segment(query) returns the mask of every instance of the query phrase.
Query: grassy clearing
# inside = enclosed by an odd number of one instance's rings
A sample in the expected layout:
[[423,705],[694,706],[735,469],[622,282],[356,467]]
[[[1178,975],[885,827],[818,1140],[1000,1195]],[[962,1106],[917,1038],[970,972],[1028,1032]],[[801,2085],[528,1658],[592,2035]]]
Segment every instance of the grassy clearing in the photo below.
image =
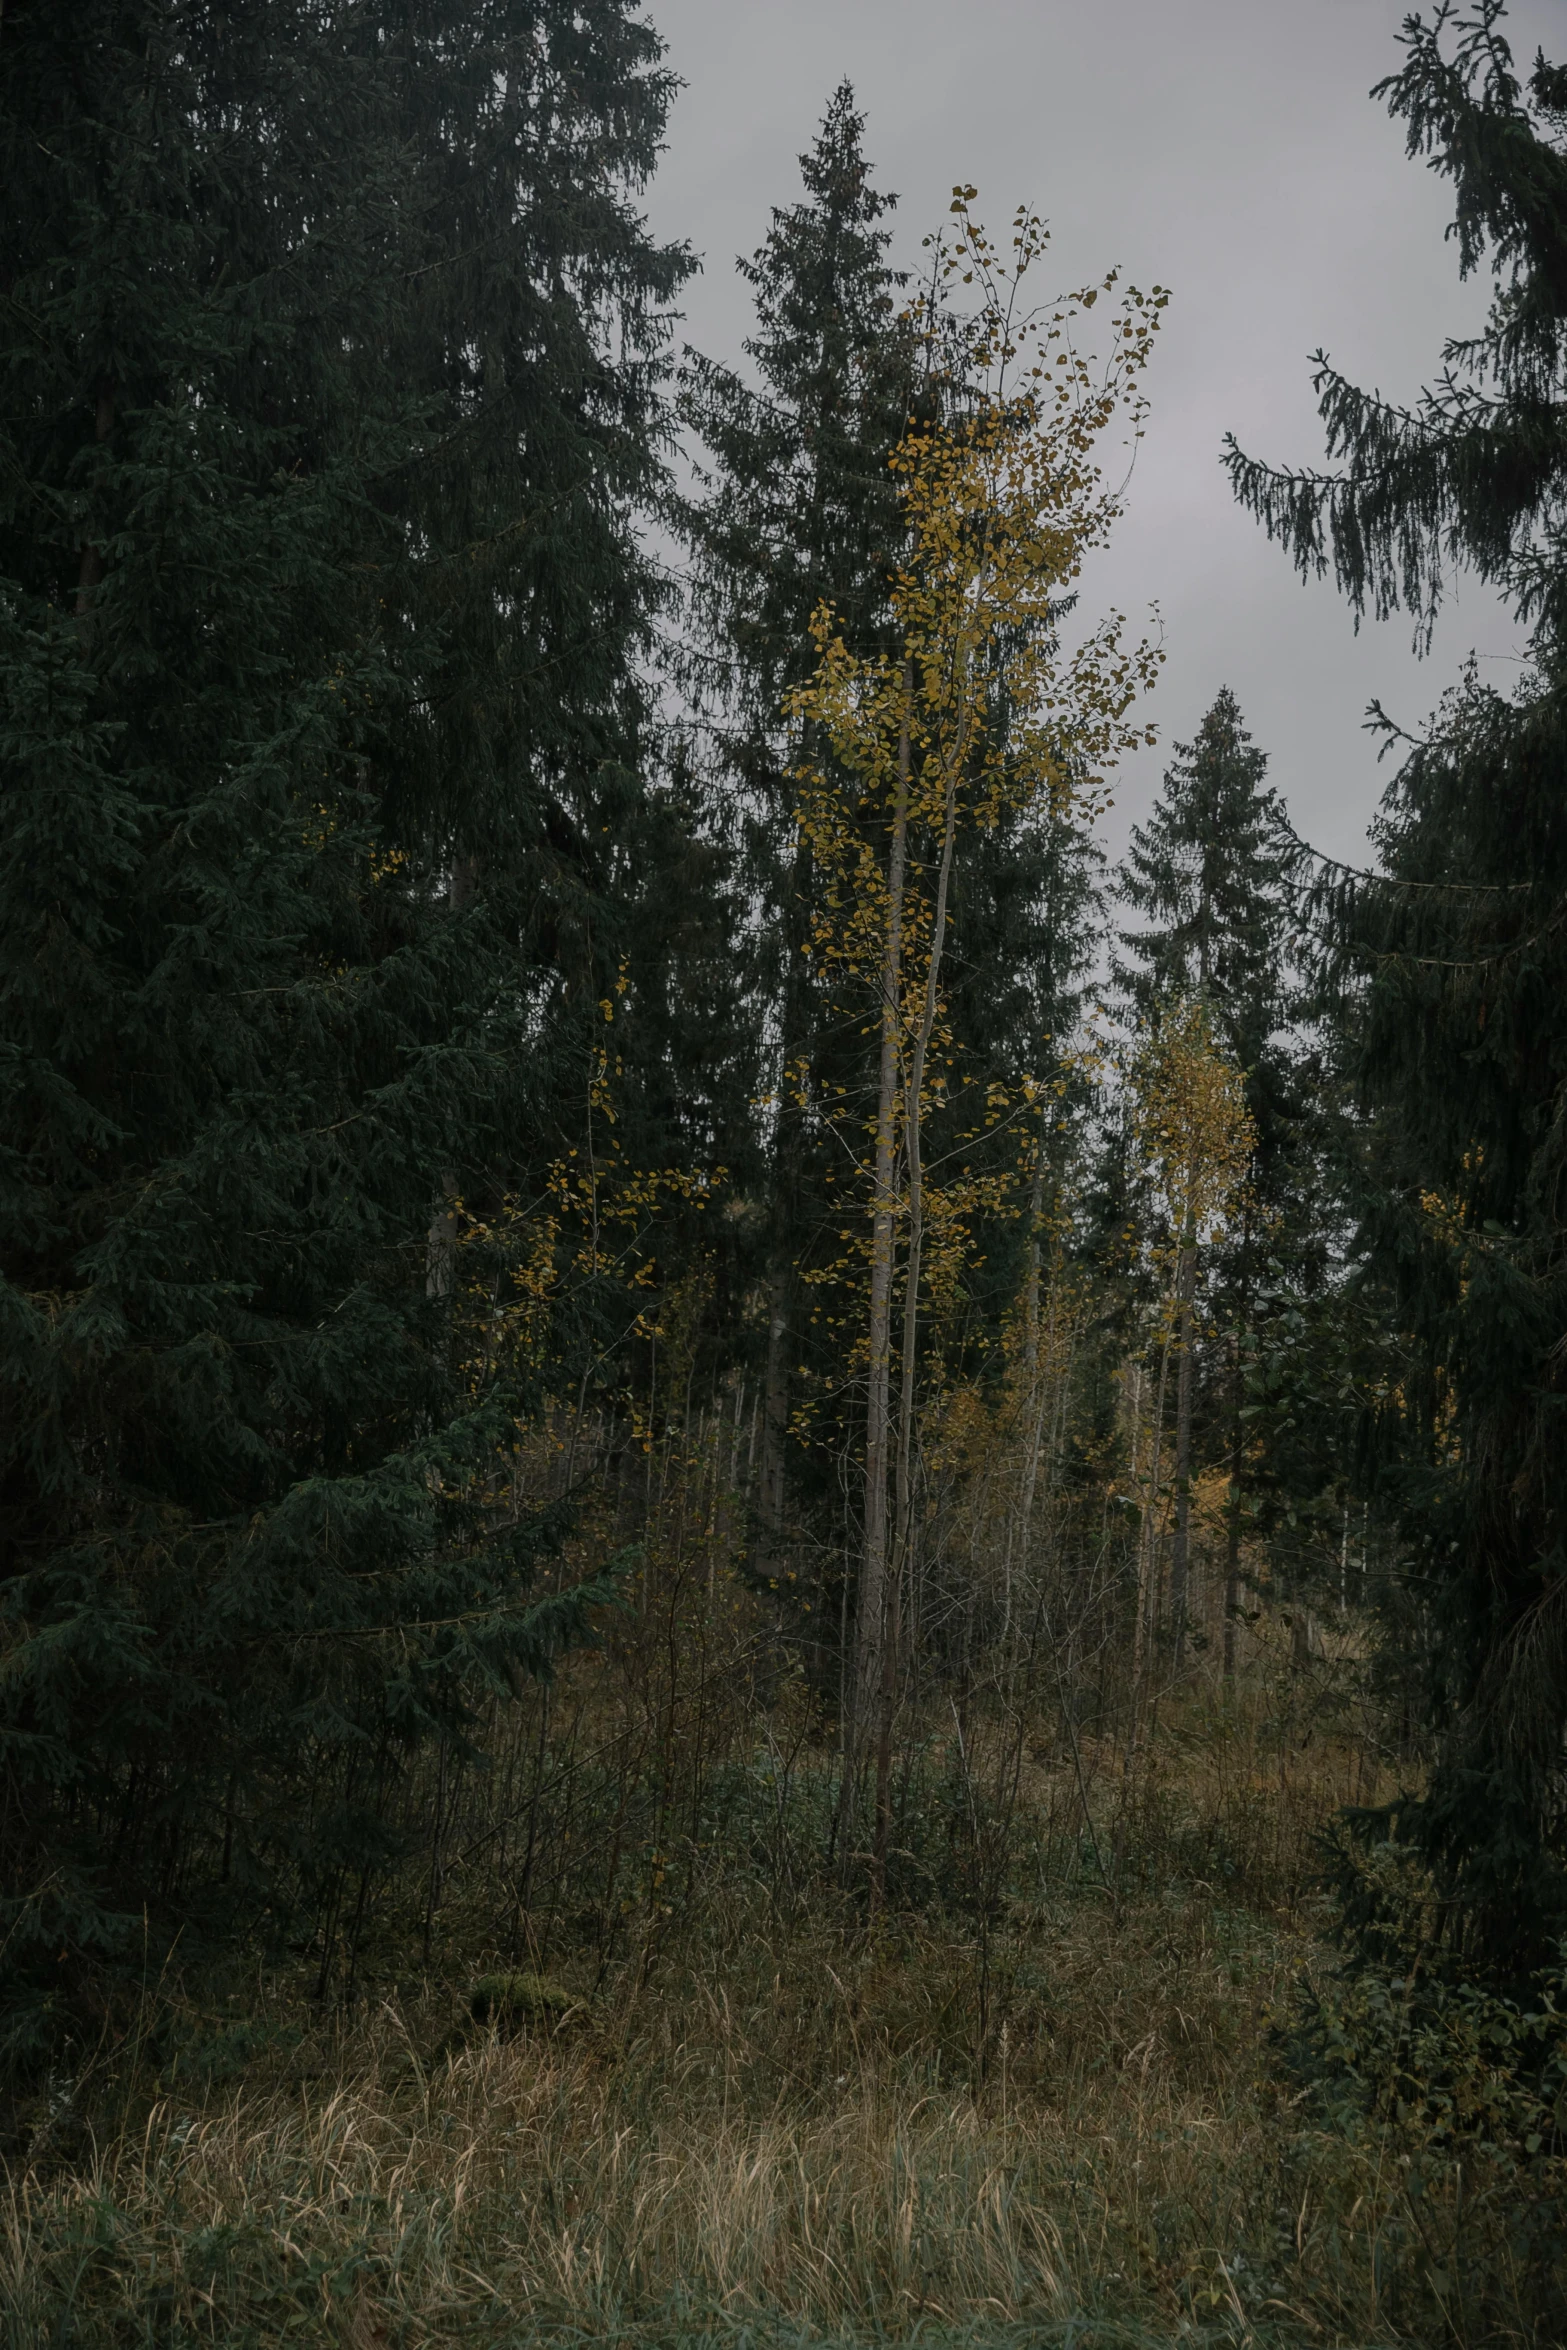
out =
[[[1388,2128],[1354,2137],[1322,2127],[1276,2062],[1272,2028],[1303,1972],[1325,1965],[1309,1878],[1313,1835],[1365,1761],[1329,1739],[1281,1764],[1261,1719],[1239,1728],[1195,1707],[1169,1722],[1129,1776],[1109,1757],[1092,1754],[1096,1835],[1046,1844],[1043,1825],[1062,1795],[1060,1758],[1032,1764],[1007,1886],[988,1911],[936,1904],[867,1920],[825,1877],[787,1893],[738,1861],[685,1913],[630,1933],[615,1968],[565,1957],[556,1973],[574,2008],[543,2005],[513,2037],[460,2022],[462,1977],[371,2000],[350,2020],[309,2022],[283,1986],[241,2003],[174,2059],[144,2049],[74,2115],[45,2117],[5,2186],[4,2348],[184,2345],[512,2345],[581,2341],[1009,2339],[1076,2345],[1547,2342],[1550,2249],[1531,2245],[1507,2166],[1445,2163]],[[214,2049],[251,2051],[240,2077],[212,2086]],[[821,1808],[809,1769],[794,1800]]]

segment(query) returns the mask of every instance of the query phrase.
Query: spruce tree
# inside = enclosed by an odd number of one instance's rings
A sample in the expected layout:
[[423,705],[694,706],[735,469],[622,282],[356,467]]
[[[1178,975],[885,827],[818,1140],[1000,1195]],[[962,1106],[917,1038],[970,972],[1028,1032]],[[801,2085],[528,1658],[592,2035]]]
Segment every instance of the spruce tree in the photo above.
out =
[[774,1096],[764,1269],[768,1306],[761,1508],[765,1528],[776,1532],[782,1516],[791,1370],[810,1335],[797,1272],[826,1216],[821,1170],[811,1167],[811,1103],[858,1072],[839,1066],[845,1049],[813,995],[805,952],[815,883],[808,848],[796,831],[793,768],[805,748],[784,725],[784,696],[813,670],[812,615],[826,602],[855,650],[868,654],[888,638],[888,581],[903,535],[900,503],[888,459],[908,423],[914,390],[914,345],[898,314],[899,278],[887,263],[889,198],[875,190],[863,146],[864,121],[847,80],[835,92],[813,145],[800,159],[805,199],[774,211],[767,239],[740,272],[755,292],[756,330],[744,345],[755,379],[690,353],[682,382],[682,410],[705,449],[684,521],[692,549],[692,608],[699,638],[685,674],[695,702],[720,728],[720,770],[739,793],[757,921],[754,984],[758,1023],[770,1040]]
[[1409,753],[1385,800],[1375,878],[1324,865],[1319,896],[1348,1060],[1367,1121],[1361,1216],[1362,1291],[1399,1337],[1405,1372],[1370,1415],[1384,1488],[1401,1503],[1408,1585],[1423,1598],[1425,1692],[1439,1753],[1427,1791],[1395,1814],[1439,1875],[1442,1921],[1456,1948],[1515,1978],[1544,1961],[1567,1922],[1564,1491],[1567,1487],[1561,1396],[1567,1253],[1561,1105],[1567,1085],[1567,975],[1561,915],[1567,900],[1567,428],[1567,71],[1540,58],[1526,88],[1513,69],[1499,0],[1479,0],[1472,16],[1407,20],[1402,68],[1379,87],[1415,155],[1453,182],[1460,270],[1491,265],[1496,295],[1483,333],[1447,347],[1438,383],[1408,410],[1356,389],[1320,358],[1317,386],[1336,472],[1277,472],[1229,447],[1235,492],[1309,574],[1331,569],[1358,612],[1408,609],[1425,636],[1453,567],[1472,566],[1532,629],[1532,669],[1511,696],[1469,679]]
[[[1084,1136],[1092,1089],[1080,1051],[1089,991],[1103,943],[1104,854],[1081,813],[1045,808],[1020,816],[1009,810],[964,840],[954,865],[949,995],[951,1031],[962,1045],[966,1084],[932,1120],[932,1154],[981,1173],[1013,1171],[1012,1195],[1001,1213],[986,1217],[976,1236],[976,1263],[964,1318],[964,1342],[973,1364],[994,1376],[1004,1359],[999,1341],[1026,1290],[1038,1280],[1041,1236],[1071,1224],[1064,1194]],[[988,1128],[978,1105],[997,1087],[1014,1103],[1014,1114]],[[1017,1094],[1025,1081],[1035,1093],[1027,1144],[1019,1151]]]
[[0,1475],[5,1768],[0,1840],[13,2046],[86,2019],[118,1966],[200,1953],[258,1916],[315,1924],[329,1980],[337,1907],[389,1857],[384,1801],[405,1756],[427,1734],[461,1737],[472,1699],[581,1635],[590,1590],[538,1602],[529,1585],[555,1530],[506,1508],[496,1466],[526,1398],[486,1370],[426,1237],[440,1193],[521,1159],[558,1097],[553,1029],[604,864],[591,823],[634,788],[636,653],[652,614],[629,503],[658,478],[657,313],[684,262],[647,244],[626,197],[651,164],[667,94],[654,39],[623,5],[451,5],[396,14],[101,0],[83,11],[20,10],[0,41],[0,136],[8,203],[4,489],[0,489],[1,822]]
[[[1230,1472],[1225,1602],[1225,1673],[1234,1671],[1233,1620],[1238,1599],[1242,1467],[1242,1348],[1254,1284],[1252,1230],[1258,1213],[1277,1223],[1283,1209],[1293,1125],[1287,1025],[1292,1011],[1291,961],[1293,838],[1277,797],[1265,784],[1266,757],[1247,733],[1234,693],[1222,687],[1191,745],[1178,745],[1153,813],[1134,833],[1120,877],[1120,899],[1144,919],[1140,928],[1122,931],[1115,974],[1133,1013],[1152,1029],[1169,1009],[1201,998],[1217,1043],[1243,1072],[1246,1104],[1256,1137],[1251,1193],[1239,1242],[1211,1268],[1212,1303],[1226,1322],[1217,1412]],[[1184,1647],[1190,1571],[1190,1508],[1202,1375],[1197,1338],[1197,1254],[1183,1236],[1171,1235],[1179,1251],[1174,1523],[1170,1577],[1174,1644],[1178,1661]]]
[[1143,921],[1121,935],[1116,975],[1135,1013],[1151,1023],[1169,1001],[1201,994],[1227,1050],[1249,1075],[1249,1107],[1262,1111],[1262,1064],[1288,1017],[1287,945],[1291,906],[1286,886],[1295,852],[1278,797],[1265,786],[1266,755],[1251,741],[1232,690],[1222,687],[1191,745],[1178,745],[1149,822],[1136,828],[1119,878],[1119,896]]

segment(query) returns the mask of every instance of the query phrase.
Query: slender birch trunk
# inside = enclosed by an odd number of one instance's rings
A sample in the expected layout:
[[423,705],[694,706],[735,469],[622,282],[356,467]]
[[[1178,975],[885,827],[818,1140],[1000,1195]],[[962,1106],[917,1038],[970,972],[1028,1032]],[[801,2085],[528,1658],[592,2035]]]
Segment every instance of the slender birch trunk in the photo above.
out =
[[1042,1254],[1040,1235],[1043,1210],[1045,1170],[1044,1138],[1040,1138],[1030,1188],[1029,1221],[1024,1294],[1024,1360],[1029,1434],[1021,1518],[1025,1560],[1028,1546],[1042,1440],[1044,1406],[1040,1391],[1040,1313]]
[[864,1540],[856,1616],[854,1697],[846,1754],[846,1801],[863,1762],[866,1737],[877,1720],[888,1631],[888,1485],[892,1445],[890,1398],[891,1314],[896,1232],[897,1105],[901,1014],[902,926],[906,881],[912,678],[906,671],[888,871],[888,905],[881,980],[880,1050],[873,1169],[873,1206],[868,1333]]
[[[1143,1408],[1145,1379],[1144,1365],[1140,1359],[1133,1359],[1124,1368],[1129,1394],[1128,1486],[1133,1493],[1139,1489],[1142,1477]],[[1140,1513],[1136,1559],[1136,1607],[1133,1630],[1133,1663],[1134,1683],[1140,1654],[1137,1627],[1141,1617],[1143,1527],[1143,1519]]]
[[[875,1851],[878,1884],[882,1878],[890,1826],[890,1778],[892,1728],[896,1705],[904,1588],[910,1570],[914,1525],[914,1437],[923,1221],[922,1117],[925,1068],[939,1006],[939,985],[955,849],[958,752],[949,768],[945,797],[942,844],[935,909],[920,1017],[913,1041],[904,1093],[904,1145],[908,1198],[908,1224],[896,1441],[894,1538],[887,1576],[886,1634],[883,1642],[878,1700]],[[907,759],[900,741],[900,785]]]
[[1159,1574],[1159,1544],[1158,1513],[1161,1494],[1168,1373],[1172,1343],[1171,1332],[1167,1329],[1161,1353],[1160,1368],[1150,1435],[1150,1458],[1139,1555],[1138,1604],[1134,1638],[1132,1750],[1135,1754],[1138,1741],[1143,1688],[1147,1676],[1149,1651],[1156,1628]]
[[809,1005],[804,970],[804,913],[811,887],[809,851],[802,837],[796,848],[790,900],[783,925],[787,965],[783,995],[780,1092],[773,1156],[768,1288],[768,1332],[764,1376],[757,1513],[764,1540],[771,1545],[782,1531],[785,1514],[785,1467],[789,1418],[790,1356],[794,1320],[796,1223],[802,1142],[802,1112],[791,1091],[809,1040]]
[[1231,1437],[1227,1510],[1222,1667],[1223,1681],[1227,1688],[1233,1685],[1236,1661],[1236,1628],[1240,1591],[1241,1485],[1243,1439],[1239,1334],[1234,1332],[1231,1339]]
[[1240,1597],[1240,1560],[1242,1525],[1242,1481],[1244,1457],[1243,1388],[1241,1357],[1241,1334],[1249,1314],[1249,1256],[1251,1235],[1250,1208],[1244,1212],[1242,1230],[1242,1277],[1239,1322],[1230,1335],[1231,1373],[1230,1385],[1231,1433],[1227,1510],[1222,1673],[1226,1688],[1233,1686],[1236,1662],[1236,1628]]
[[1189,1216],[1179,1260],[1177,1287],[1177,1341],[1179,1348],[1176,1409],[1175,1516],[1171,1556],[1171,1608],[1174,1669],[1179,1672],[1184,1662],[1189,1602],[1191,1447],[1194,1373],[1193,1342],[1197,1254]]

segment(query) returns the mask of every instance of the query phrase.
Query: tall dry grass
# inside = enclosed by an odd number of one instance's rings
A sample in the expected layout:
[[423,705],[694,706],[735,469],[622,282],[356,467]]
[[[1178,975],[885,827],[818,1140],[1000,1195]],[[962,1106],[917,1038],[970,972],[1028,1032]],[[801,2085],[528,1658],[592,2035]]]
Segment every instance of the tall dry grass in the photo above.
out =
[[999,1915],[944,1909],[866,1922],[826,1885],[784,1913],[765,1885],[739,1872],[548,2036],[450,2038],[454,1994],[441,1986],[260,2058],[239,2085],[207,2094],[126,2074],[119,2128],[102,2111],[65,2158],[46,2143],[6,2181],[0,2339],[6,2348],[312,2343],[375,2346],[613,2341],[1020,2338],[1066,2344],[1542,2343],[1539,2285],[1500,2170],[1443,2163],[1386,2128],[1353,2136],[1320,2128],[1277,2066],[1271,2028],[1303,1970],[1322,1965],[1307,1864],[1314,1828],[1345,1791],[1343,1744],[1280,1771],[1275,1739],[1216,1732],[1191,1710],[1142,1753],[1135,1786],[1090,1756],[1102,1870],[1040,1881],[1027,1831],[1056,1762],[1039,1763]]

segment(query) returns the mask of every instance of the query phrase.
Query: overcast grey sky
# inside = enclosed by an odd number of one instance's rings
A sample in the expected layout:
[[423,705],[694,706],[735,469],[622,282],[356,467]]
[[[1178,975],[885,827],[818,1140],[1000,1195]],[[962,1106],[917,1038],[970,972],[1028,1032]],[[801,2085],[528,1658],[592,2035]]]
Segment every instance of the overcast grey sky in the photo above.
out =
[[[705,261],[685,300],[687,341],[733,362],[750,319],[734,260],[760,243],[771,207],[797,199],[798,158],[841,76],[855,83],[879,186],[898,193],[896,254],[913,263],[923,234],[943,221],[954,183],[976,183],[983,217],[1003,230],[1018,200],[1032,201],[1055,232],[1051,292],[1121,264],[1132,281],[1173,289],[1150,379],[1152,415],[1116,543],[1084,580],[1085,605],[1162,610],[1168,661],[1151,706],[1161,745],[1124,768],[1104,837],[1113,852],[1154,794],[1172,740],[1188,738],[1221,683],[1232,685],[1300,832],[1331,853],[1356,858],[1385,779],[1361,720],[1372,696],[1415,725],[1473,646],[1499,681],[1515,674],[1518,632],[1474,583],[1447,610],[1431,657],[1416,662],[1405,617],[1360,630],[1329,582],[1305,584],[1232,501],[1217,459],[1224,431],[1275,463],[1321,461],[1307,355],[1320,344],[1353,379],[1407,400],[1435,370],[1443,337],[1479,323],[1485,288],[1458,283],[1446,183],[1404,156],[1402,132],[1367,90],[1398,63],[1399,0],[806,0],[647,0],[683,82],[649,209],[660,233],[689,237]],[[1567,0],[1516,0],[1508,21],[1517,61],[1567,50]]]

